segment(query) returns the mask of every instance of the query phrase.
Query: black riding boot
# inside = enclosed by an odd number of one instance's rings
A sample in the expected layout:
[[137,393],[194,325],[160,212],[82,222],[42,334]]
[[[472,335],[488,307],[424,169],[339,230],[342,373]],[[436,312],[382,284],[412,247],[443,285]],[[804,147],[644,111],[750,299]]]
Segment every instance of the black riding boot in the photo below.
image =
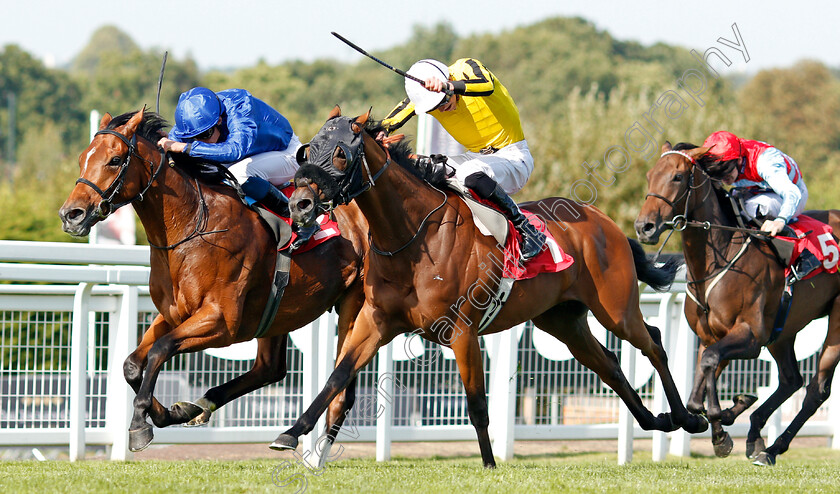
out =
[[498,206],[512,223],[521,236],[520,241],[520,247],[522,259],[526,261],[538,255],[541,251],[545,243],[545,234],[536,229],[527,219],[518,206],[497,183],[497,185],[488,199]]
[[797,259],[792,267],[793,275],[797,281],[802,279],[821,266],[821,262],[817,258],[811,251],[805,249]]
[[466,177],[463,184],[472,190],[480,197],[490,201],[499,207],[504,214],[512,223],[521,236],[520,245],[522,260],[527,261],[540,253],[545,242],[545,234],[537,230],[527,219],[517,205],[495,181],[483,172],[476,172]]
[[284,217],[289,217],[290,215],[288,198],[272,184],[266,180],[258,177],[249,177],[241,186],[243,192],[250,197],[263,205],[268,209]]
[[[272,184],[266,180],[258,177],[249,177],[241,186],[243,191],[250,197],[263,205],[270,210],[286,218],[290,217],[289,204],[288,198],[278,189]],[[312,226],[301,228],[292,226],[297,236],[291,247],[291,251],[299,248],[307,242],[316,232],[320,230],[320,226],[316,224]]]

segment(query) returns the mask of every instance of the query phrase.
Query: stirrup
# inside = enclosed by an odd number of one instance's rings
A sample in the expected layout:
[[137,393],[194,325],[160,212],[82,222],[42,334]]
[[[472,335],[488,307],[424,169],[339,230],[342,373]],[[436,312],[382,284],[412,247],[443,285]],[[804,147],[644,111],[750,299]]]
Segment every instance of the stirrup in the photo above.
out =
[[308,227],[298,227],[295,231],[297,236],[290,246],[290,253],[300,248],[304,245],[311,239],[313,235],[321,229],[320,225],[316,224]]

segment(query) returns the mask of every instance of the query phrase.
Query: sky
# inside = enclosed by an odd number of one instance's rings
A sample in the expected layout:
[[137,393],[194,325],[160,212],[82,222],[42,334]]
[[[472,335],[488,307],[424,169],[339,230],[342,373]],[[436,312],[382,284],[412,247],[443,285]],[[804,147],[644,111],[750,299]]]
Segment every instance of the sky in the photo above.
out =
[[833,68],[840,67],[840,36],[836,27],[840,14],[840,2],[741,1],[704,0],[689,7],[675,7],[676,2],[645,0],[628,1],[492,0],[461,2],[438,0],[373,2],[308,0],[304,1],[259,0],[219,1],[148,0],[139,2],[88,0],[57,1],[37,0],[0,0],[0,47],[12,42],[49,64],[64,65],[83,49],[96,29],[107,24],[116,25],[144,49],[158,48],[170,51],[170,57],[181,59],[190,54],[202,70],[253,66],[259,59],[273,65],[291,60],[311,61],[322,57],[354,62],[362,57],[329,34],[334,30],[371,52],[407,42],[415,25],[430,27],[439,22],[448,22],[459,36],[486,33],[498,33],[554,16],[581,16],[618,39],[638,41],[646,45],[662,42],[705,51],[721,37],[734,40],[732,24],[737,24],[750,58],[730,70],[749,73],[772,67],[787,67],[804,58],[820,60]]

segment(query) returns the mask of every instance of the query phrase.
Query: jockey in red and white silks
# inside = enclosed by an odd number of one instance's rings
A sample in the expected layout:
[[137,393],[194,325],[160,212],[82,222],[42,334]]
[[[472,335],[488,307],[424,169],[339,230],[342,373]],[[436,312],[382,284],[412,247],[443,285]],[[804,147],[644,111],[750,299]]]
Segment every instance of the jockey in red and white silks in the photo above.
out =
[[807,188],[798,164],[793,159],[774,147],[761,141],[741,139],[729,132],[719,131],[710,135],[704,142],[703,147],[710,147],[708,154],[716,159],[720,166],[719,176],[726,183],[752,191],[745,200],[746,213],[753,217],[767,217],[761,229],[775,235],[789,222],[804,211],[808,196]]

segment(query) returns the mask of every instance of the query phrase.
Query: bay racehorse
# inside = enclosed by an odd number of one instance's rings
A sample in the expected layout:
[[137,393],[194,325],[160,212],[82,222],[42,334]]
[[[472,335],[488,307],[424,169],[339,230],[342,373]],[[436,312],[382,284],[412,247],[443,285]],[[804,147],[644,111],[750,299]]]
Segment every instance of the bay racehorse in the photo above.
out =
[[[156,114],[141,111],[113,117],[107,114],[100,121],[100,130],[79,157],[81,176],[59,212],[65,232],[75,236],[86,236],[93,225],[122,205],[132,203],[151,243],[149,292],[159,313],[123,365],[126,379],[136,393],[128,443],[133,452],[145,448],[153,438],[152,426],[145,420],[148,415],[157,427],[189,422],[194,426],[206,423],[215,409],[242,395],[285,377],[287,333],[311,322],[328,309],[337,305],[339,318],[339,345],[361,309],[363,293],[360,280],[363,256],[367,249],[367,225],[356,206],[335,209],[334,213],[343,235],[292,257],[287,286],[272,326],[258,339],[258,354],[251,371],[211,390],[195,403],[179,402],[167,409],[152,396],[156,380],[164,363],[177,354],[227,346],[254,338],[274,277],[277,243],[272,233],[254,210],[245,205],[234,188],[219,182],[227,176],[225,167],[217,166],[214,173],[200,173],[201,167],[182,155],[174,155],[171,163],[156,144],[167,123]],[[336,400],[330,415],[340,425],[352,403],[354,390],[351,385],[346,396]]]
[[[344,389],[381,348],[400,333],[418,331],[424,338],[452,348],[466,393],[470,419],[477,433],[483,466],[495,467],[488,431],[488,411],[477,327],[501,276],[501,268],[490,260],[498,246],[495,239],[482,235],[472,222],[472,214],[461,198],[415,176],[405,154],[384,148],[374,138],[376,129],[368,125],[368,113],[357,118],[342,117],[337,106],[308,148],[308,155],[295,178],[297,187],[290,200],[293,221],[306,225],[318,214],[325,201],[343,202],[353,197],[370,224],[371,249],[364,266],[365,302],[338,355],[336,369],[309,409],[271,445],[276,449],[296,448],[299,436],[310,432],[331,399]],[[563,199],[549,199],[523,205],[529,210],[543,215],[560,247],[575,259],[568,269],[516,282],[500,314],[482,334],[493,334],[533,318],[534,324],[564,342],[579,361],[597,373],[623,400],[643,429],[669,431],[682,427],[691,432],[700,432],[709,427],[704,418],[686,411],[672,379],[658,329],[646,324],[639,307],[639,278],[661,288],[672,281],[677,265],[658,270],[648,261],[638,242],[629,240],[609,218],[594,207],[584,207]],[[620,369],[617,358],[597,341],[587,326],[588,309],[609,330],[646,354],[661,377],[672,412],[654,416],[645,406]]]
[[[647,175],[648,193],[635,225],[638,237],[643,243],[656,244],[664,230],[671,228],[682,229],[682,243],[687,269],[688,291],[693,295],[685,300],[685,316],[701,343],[693,390],[687,404],[688,409],[699,413],[704,410],[712,425],[712,438],[717,456],[727,456],[732,450],[732,440],[723,429],[755,401],[755,397],[739,396],[731,409],[721,410],[715,381],[731,359],[756,359],[764,345],[778,364],[779,386],[750,417],[746,454],[758,464],[775,465],[776,457],[787,450],[793,438],[805,422],[829,396],[831,382],[840,352],[840,276],[823,272],[804,282],[794,283],[791,308],[781,334],[771,343],[771,335],[784,287],[784,270],[767,244],[756,235],[739,229],[732,207],[721,186],[704,171],[708,149],[682,143],[673,148],[667,141],[662,148],[662,155]],[[814,319],[829,315],[828,333],[819,358],[818,370],[808,386],[802,407],[787,429],[766,449],[760,431],[773,412],[803,384],[794,351],[794,340],[797,332]],[[805,211],[807,215],[831,225],[836,232],[840,225],[840,211]]]

